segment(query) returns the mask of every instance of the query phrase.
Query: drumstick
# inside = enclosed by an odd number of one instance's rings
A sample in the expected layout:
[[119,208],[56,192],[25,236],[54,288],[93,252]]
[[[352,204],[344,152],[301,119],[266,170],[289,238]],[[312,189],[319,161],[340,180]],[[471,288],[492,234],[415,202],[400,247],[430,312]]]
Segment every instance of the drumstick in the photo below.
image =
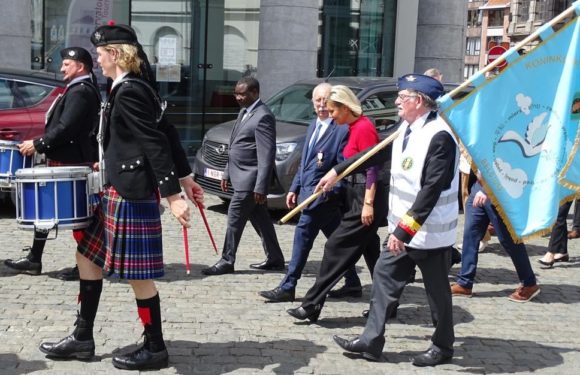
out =
[[211,231],[206,217],[202,207],[200,206],[202,205],[197,205],[203,220],[208,234],[214,249],[216,255],[218,255],[218,250]]
[[184,247],[186,266],[186,272],[189,276],[190,272],[190,268],[189,251],[188,234],[187,227],[183,225],[183,231]]

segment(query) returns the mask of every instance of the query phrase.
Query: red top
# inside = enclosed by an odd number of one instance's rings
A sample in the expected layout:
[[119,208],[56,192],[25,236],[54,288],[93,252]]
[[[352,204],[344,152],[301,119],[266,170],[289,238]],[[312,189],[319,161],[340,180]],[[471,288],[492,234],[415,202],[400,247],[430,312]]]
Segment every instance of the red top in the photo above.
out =
[[[343,151],[343,154],[346,159],[366,149],[379,143],[379,137],[375,127],[371,121],[365,116],[360,116],[357,120],[349,125],[349,137],[346,145]],[[376,167],[369,167],[366,172],[366,187],[369,188],[377,180],[378,168]]]
[[349,125],[349,135],[347,143],[343,151],[344,158],[348,158],[372,146],[376,145],[379,141],[379,137],[375,127],[369,119],[365,116],[360,116],[356,121]]

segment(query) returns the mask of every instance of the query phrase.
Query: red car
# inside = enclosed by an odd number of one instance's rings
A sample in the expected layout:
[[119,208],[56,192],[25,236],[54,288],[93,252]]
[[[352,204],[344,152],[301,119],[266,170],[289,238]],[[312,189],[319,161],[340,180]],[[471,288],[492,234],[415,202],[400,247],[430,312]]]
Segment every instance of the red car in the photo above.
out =
[[[0,68],[0,141],[22,141],[39,137],[44,133],[45,123],[45,115],[58,95],[64,92],[65,85],[57,74],[35,71],[15,70]],[[0,200],[14,199],[13,191],[14,185],[3,183],[0,187]],[[5,142],[0,144],[1,152],[14,152]],[[7,166],[6,170],[11,169]]]
[[20,141],[35,138],[43,134],[45,125],[45,115],[52,103],[60,93],[64,91],[65,85],[56,74],[37,71],[29,71],[0,69],[0,140]]

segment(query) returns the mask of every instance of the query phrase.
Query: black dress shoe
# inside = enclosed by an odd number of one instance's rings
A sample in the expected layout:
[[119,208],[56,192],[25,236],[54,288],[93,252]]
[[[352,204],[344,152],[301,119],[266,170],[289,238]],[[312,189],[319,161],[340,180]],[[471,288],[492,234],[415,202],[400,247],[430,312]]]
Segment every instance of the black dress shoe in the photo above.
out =
[[234,273],[234,265],[226,262],[222,260],[220,260],[214,265],[208,268],[203,269],[202,272],[205,275],[221,275],[225,274]]
[[113,364],[116,368],[128,370],[155,370],[168,367],[169,357],[166,348],[158,352],[151,352],[143,347],[142,347],[133,352],[123,355],[115,356],[112,361]]
[[317,305],[311,306],[305,308],[301,306],[297,308],[288,309],[287,312],[288,314],[297,319],[302,320],[308,319],[310,322],[314,323],[318,320],[321,310],[321,305]]
[[82,341],[75,339],[72,334],[55,343],[42,343],[38,349],[49,357],[60,358],[66,358],[89,359],[93,357],[95,353],[95,344],[93,339]]
[[566,254],[561,257],[558,258],[554,257],[554,261],[555,263],[560,262],[568,262],[570,261],[569,254]]
[[278,271],[280,270],[284,270],[285,268],[284,262],[280,263],[269,262],[268,260],[267,260],[260,263],[250,264],[250,268],[254,269],[263,270],[274,270]]
[[340,337],[334,334],[333,340],[343,349],[349,352],[361,354],[363,358],[368,359],[366,360],[377,362],[381,360],[382,353],[371,353],[362,343],[358,338],[352,340],[348,340]]
[[270,302],[293,302],[295,299],[295,289],[289,290],[284,290],[279,287],[275,288],[276,289],[265,291],[260,291],[259,294]]
[[[393,319],[397,317],[398,307],[399,307],[399,303],[397,303],[394,309],[391,314],[388,318],[390,319],[394,318]],[[370,310],[366,309],[361,313],[362,317],[367,318],[368,318]]]
[[362,297],[362,287],[360,286],[347,286],[345,285],[340,288],[335,290],[332,290],[327,294],[329,298],[342,298],[349,297],[358,298]]
[[40,275],[42,270],[42,264],[39,262],[32,262],[26,257],[14,261],[10,259],[5,260],[4,263],[6,266],[21,273],[33,275]]
[[69,269],[66,269],[57,274],[56,277],[61,280],[66,281],[76,281],[80,278],[78,266],[76,266]]
[[416,356],[412,359],[412,364],[419,367],[434,366],[447,362],[451,360],[452,356],[443,354],[439,351],[433,348],[429,348],[426,352]]

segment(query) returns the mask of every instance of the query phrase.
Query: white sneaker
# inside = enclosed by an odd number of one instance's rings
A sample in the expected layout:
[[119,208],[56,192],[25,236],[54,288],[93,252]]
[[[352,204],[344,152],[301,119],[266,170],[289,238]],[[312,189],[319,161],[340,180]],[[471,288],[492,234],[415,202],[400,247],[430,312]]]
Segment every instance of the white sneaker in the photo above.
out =
[[488,241],[480,241],[478,250],[479,252],[483,252],[485,250],[489,243]]

